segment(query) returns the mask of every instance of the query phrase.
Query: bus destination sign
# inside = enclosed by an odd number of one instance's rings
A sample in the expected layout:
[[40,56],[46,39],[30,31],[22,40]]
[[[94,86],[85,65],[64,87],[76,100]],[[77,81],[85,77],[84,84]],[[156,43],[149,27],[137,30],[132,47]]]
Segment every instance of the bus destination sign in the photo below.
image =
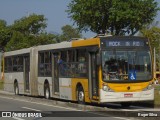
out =
[[144,46],[144,41],[136,41],[132,40],[130,41],[122,40],[124,41],[116,40],[118,41],[114,40],[108,40],[110,41],[106,41],[106,46],[109,47],[119,47],[117,46],[122,47],[128,47],[132,46],[133,47],[134,46],[139,47],[140,46]]

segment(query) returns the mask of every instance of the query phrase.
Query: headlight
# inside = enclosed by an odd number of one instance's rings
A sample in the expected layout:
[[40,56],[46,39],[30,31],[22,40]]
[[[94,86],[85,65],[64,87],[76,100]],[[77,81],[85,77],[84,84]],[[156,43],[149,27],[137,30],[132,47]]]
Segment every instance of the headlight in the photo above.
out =
[[108,87],[105,85],[104,84],[103,89],[104,91],[108,91]]
[[145,91],[153,89],[153,84],[150,83],[147,87],[142,90]]
[[114,92],[109,86],[105,85],[104,84],[102,88],[104,91],[113,92]]

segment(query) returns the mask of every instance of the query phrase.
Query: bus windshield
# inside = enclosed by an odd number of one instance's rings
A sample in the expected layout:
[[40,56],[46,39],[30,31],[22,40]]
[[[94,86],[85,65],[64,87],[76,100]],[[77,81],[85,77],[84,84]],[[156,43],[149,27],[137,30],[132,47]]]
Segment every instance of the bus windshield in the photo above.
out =
[[134,81],[139,80],[151,80],[152,78],[152,73],[151,58],[150,51],[148,50],[135,51],[127,50],[115,50],[113,51],[102,51],[102,63],[103,79],[104,81],[125,80],[130,80]]

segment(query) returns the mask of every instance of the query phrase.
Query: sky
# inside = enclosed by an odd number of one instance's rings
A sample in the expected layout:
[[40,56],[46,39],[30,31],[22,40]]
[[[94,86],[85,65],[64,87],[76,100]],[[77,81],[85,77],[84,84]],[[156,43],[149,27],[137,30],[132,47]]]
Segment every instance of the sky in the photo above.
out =
[[[6,21],[8,26],[14,23],[14,21],[19,19],[30,14],[36,13],[35,14],[41,15],[43,14],[47,20],[47,26],[46,31],[49,32],[55,32],[61,34],[61,28],[65,25],[73,25],[74,22],[69,18],[67,12],[64,11],[67,10],[67,5],[72,1],[70,0],[0,0],[0,19],[2,19]],[[96,36],[96,34],[89,31],[90,32],[82,32],[83,37],[89,38],[92,37]],[[157,16],[155,19],[156,21],[160,21],[160,11],[159,11]],[[160,6],[160,0],[156,0],[159,4],[159,8]]]

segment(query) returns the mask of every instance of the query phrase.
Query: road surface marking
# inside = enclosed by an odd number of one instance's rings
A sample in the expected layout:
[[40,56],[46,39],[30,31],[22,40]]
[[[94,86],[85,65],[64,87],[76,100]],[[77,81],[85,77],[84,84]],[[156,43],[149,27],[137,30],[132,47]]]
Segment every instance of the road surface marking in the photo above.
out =
[[26,109],[36,111],[42,111],[40,110],[39,110],[31,108],[25,107],[23,107],[21,108]]
[[[90,111],[77,110],[77,109],[73,109],[73,108],[66,108],[67,107],[55,106],[55,105],[42,104],[43,103],[31,102],[31,101],[19,100],[19,99],[16,99],[15,98],[13,99],[14,98],[2,97],[1,95],[0,98],[10,99],[10,100],[21,101],[21,102],[33,103],[33,104],[38,104],[38,105],[45,105],[45,106],[50,106],[51,107],[63,108],[63,109],[74,110],[75,111],[89,112],[93,114],[97,114],[98,115],[104,116],[104,117],[108,115],[105,115],[105,114],[95,113],[95,112],[90,112]],[[121,120],[131,120],[127,118],[124,118],[124,117],[112,117],[112,116],[108,116],[108,117],[116,118],[116,119],[121,119]],[[21,118],[19,119],[19,118],[14,118],[18,120],[24,120],[24,119],[21,119]],[[33,110],[32,108],[28,108]],[[28,109],[26,106],[25,108],[27,108]],[[36,110],[35,108],[34,110]],[[23,107],[24,108],[24,107]],[[40,110],[39,110],[40,111]]]
[[20,120],[26,120],[21,118],[16,117],[12,117],[13,119]]
[[61,108],[71,110],[80,111],[82,110],[78,110],[73,108],[68,108],[60,106],[54,105],[50,105],[42,103],[33,102],[29,101],[16,99],[14,98],[15,99],[11,98],[5,97],[0,96],[0,98],[11,99],[12,100],[24,102],[31,103],[35,104],[48,106],[53,107]]

